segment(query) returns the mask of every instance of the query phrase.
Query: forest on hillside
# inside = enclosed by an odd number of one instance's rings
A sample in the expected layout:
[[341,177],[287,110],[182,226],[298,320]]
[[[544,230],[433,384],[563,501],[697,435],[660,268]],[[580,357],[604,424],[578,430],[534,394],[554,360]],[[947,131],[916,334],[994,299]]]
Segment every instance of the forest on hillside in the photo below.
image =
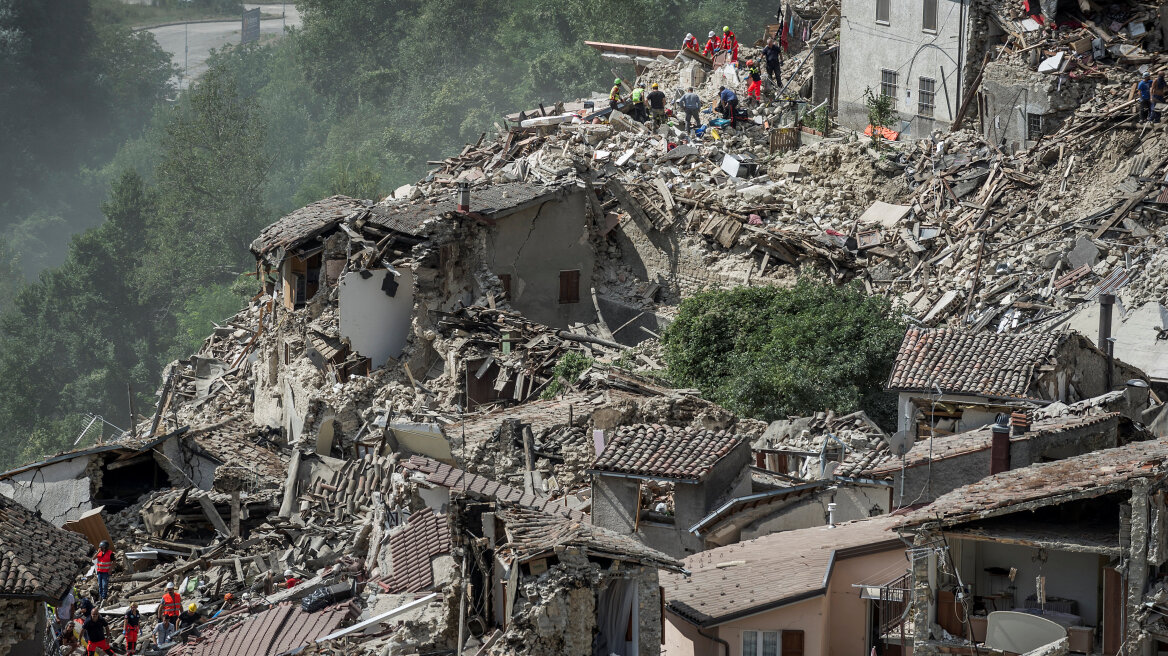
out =
[[[677,47],[687,30],[696,34],[728,24],[749,35],[774,15],[775,3],[747,0],[301,0],[302,26],[279,40],[229,48],[212,55],[209,71],[181,95],[172,87],[173,65],[148,32],[131,30],[105,0],[0,0],[0,195],[0,467],[68,449],[93,412],[124,428],[129,424],[128,389],[140,414],[152,412],[163,365],[194,350],[214,324],[236,312],[256,290],[247,245],[262,227],[303,204],[336,193],[374,199],[425,174],[425,161],[453,153],[492,127],[502,114],[605,90],[616,72],[584,39]],[[192,0],[210,5],[223,10],[224,0]]]

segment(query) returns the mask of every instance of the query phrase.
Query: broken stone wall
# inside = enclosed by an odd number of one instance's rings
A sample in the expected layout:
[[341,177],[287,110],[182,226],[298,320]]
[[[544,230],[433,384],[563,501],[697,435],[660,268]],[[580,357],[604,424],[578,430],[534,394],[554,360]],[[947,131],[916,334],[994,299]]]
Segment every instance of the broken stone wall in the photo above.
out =
[[1041,133],[1050,134],[1056,132],[1068,116],[1095,93],[1095,84],[1089,81],[1062,79],[1057,75],[1038,73],[1017,62],[1001,60],[988,63],[981,86],[981,92],[985,99],[987,110],[982,122],[985,138],[992,143],[1005,146],[1010,153],[1018,150],[1039,137],[1028,132],[1028,115],[1041,116]]
[[0,599],[0,625],[4,630],[0,632],[0,656],[22,656],[27,654],[40,653],[40,637],[45,628],[45,611],[42,602],[24,599]]
[[[510,276],[510,305],[529,319],[556,328],[567,328],[573,323],[593,323],[596,318],[590,295],[596,258],[586,214],[585,190],[574,186],[569,193],[555,199],[498,219],[496,226],[487,230],[486,262],[491,272]],[[578,271],[578,302],[561,303],[561,275],[563,271]]]
[[93,507],[91,503],[92,485],[90,479],[86,474],[93,457],[86,455],[24,471],[0,481],[0,493],[16,501],[29,510],[37,513],[55,526],[60,526],[69,521],[75,520]]

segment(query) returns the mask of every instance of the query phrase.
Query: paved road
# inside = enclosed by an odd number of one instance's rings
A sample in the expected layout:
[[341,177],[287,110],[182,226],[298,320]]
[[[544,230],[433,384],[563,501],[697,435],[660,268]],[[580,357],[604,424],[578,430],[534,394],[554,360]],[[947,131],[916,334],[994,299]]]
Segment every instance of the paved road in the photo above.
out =
[[[226,45],[239,43],[241,30],[241,19],[229,22],[191,23],[161,27],[150,29],[161,47],[172,55],[172,60],[184,72],[180,79],[174,81],[185,90],[192,78],[196,78],[208,69],[206,61],[212,49],[219,49]],[[285,8],[285,19],[266,19],[261,22],[261,38],[267,35],[282,35],[284,22],[289,27],[300,26],[300,16],[293,3],[289,2]],[[281,14],[281,5],[275,4],[255,5],[247,4],[247,10],[259,6],[264,14]]]

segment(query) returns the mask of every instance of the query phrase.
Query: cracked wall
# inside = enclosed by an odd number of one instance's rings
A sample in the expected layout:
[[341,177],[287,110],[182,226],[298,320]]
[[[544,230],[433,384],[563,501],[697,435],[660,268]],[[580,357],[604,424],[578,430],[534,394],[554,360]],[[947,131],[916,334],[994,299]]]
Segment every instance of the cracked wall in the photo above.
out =
[[0,493],[14,500],[56,526],[62,526],[65,522],[78,519],[86,512],[93,508],[91,482],[86,474],[92,458],[86,455],[22,472],[0,482]]

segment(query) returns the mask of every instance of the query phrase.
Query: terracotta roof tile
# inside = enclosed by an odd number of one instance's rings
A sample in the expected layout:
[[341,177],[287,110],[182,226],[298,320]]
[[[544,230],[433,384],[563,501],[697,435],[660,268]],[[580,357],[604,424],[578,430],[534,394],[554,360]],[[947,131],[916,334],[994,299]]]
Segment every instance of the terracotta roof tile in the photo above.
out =
[[441,462],[422,456],[412,456],[401,464],[403,469],[424,474],[429,483],[539,510],[550,513],[580,518],[585,517],[583,513],[571,509],[563,502],[542,496],[530,495],[521,490],[479,475],[469,473]]
[[1066,334],[1043,333],[1025,334],[998,334],[987,332],[968,333],[945,329],[912,328],[907,331],[896,358],[894,369],[887,384],[887,389],[904,391],[931,390],[936,384],[944,393],[1016,398],[1032,398],[1030,388],[1038,367],[1053,358],[1059,345],[1067,338]]
[[[839,550],[894,541],[898,539],[893,531],[897,518],[886,515],[866,520],[839,524],[832,528],[825,526],[782,532],[709,550],[687,557],[683,564],[689,575],[661,572],[661,579],[667,608],[688,620],[704,626],[714,625],[735,617],[767,609],[785,602],[822,593],[833,556]],[[904,548],[897,544],[890,544],[889,549]]]
[[538,556],[559,547],[570,546],[579,548],[596,555],[628,562],[635,562],[660,568],[677,570],[682,566],[680,562],[668,555],[643,545],[638,541],[610,530],[580,521],[517,507],[499,508],[495,515],[504,522],[508,542],[502,547],[521,560]]
[[275,656],[311,644],[317,639],[335,631],[350,613],[350,607],[346,604],[331,607],[312,613],[303,612],[297,604],[281,604],[250,617],[241,622],[212,625],[202,629],[204,640],[196,645],[185,645],[177,647],[170,652],[174,656]]
[[[370,223],[412,236],[423,236],[422,223],[430,219],[438,218],[457,209],[454,188],[450,188],[448,193],[414,201],[390,200],[374,206],[368,219]],[[568,186],[545,186],[533,183],[514,182],[478,186],[471,189],[471,211],[477,212],[489,218],[500,218],[527,204],[561,192]]]
[[592,470],[693,481],[698,481],[705,477],[717,462],[727,455],[747,438],[722,431],[701,430],[690,428],[679,428],[654,424],[620,427],[605,446],[604,450],[592,465]]
[[262,230],[260,234],[252,243],[250,248],[256,256],[264,255],[278,248],[288,249],[296,247],[316,236],[332,228],[344,220],[365,212],[372,203],[344,196],[337,195],[312,203],[281,218]]
[[392,593],[419,592],[431,588],[434,582],[431,561],[434,557],[449,553],[451,549],[450,532],[446,517],[435,514],[431,509],[426,508],[410,516],[405,526],[390,536],[390,551],[392,566],[392,574],[386,578]]
[[0,496],[0,597],[30,597],[56,604],[72,586],[75,579],[88,565],[89,543],[82,535],[57,528],[9,498]]
[[259,444],[266,429],[259,427],[246,417],[235,417],[225,422],[192,430],[179,439],[193,441],[203,452],[224,464],[243,467],[265,479],[268,484],[283,485],[287,470],[286,461],[275,451]]
[[1156,440],[1133,443],[1117,448],[1101,450],[1052,462],[1042,463],[1000,473],[944,494],[928,505],[905,516],[903,526],[913,526],[937,520],[947,525],[1006,513],[1015,505],[1048,499],[1050,506],[1068,495],[1085,498],[1102,494],[1115,487],[1123,487],[1137,478],[1161,476],[1168,470],[1168,440]]

